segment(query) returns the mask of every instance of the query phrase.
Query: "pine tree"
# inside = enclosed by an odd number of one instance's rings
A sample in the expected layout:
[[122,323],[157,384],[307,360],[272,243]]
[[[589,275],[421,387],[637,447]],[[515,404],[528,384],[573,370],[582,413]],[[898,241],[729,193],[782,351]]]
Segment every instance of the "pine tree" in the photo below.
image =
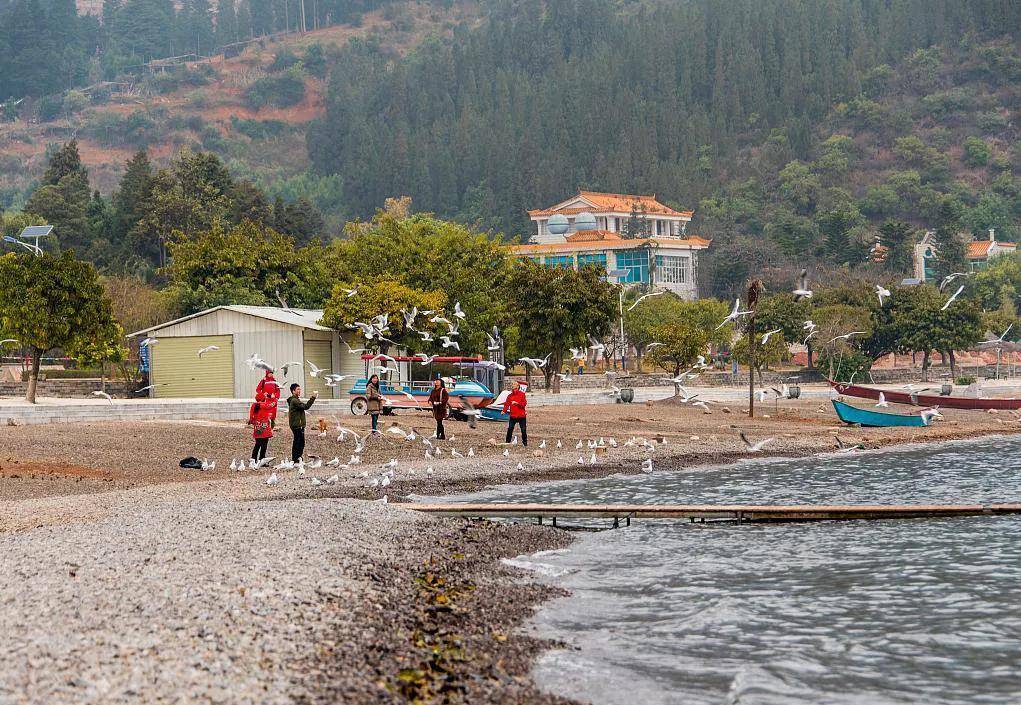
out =
[[939,203],[934,223],[933,240],[936,255],[934,265],[934,270],[937,277],[942,278],[952,273],[966,271],[967,262],[966,257],[966,244],[961,235],[961,227],[962,207],[959,201],[953,196],[943,196]]
[[64,144],[51,156],[41,181],[42,185],[56,185],[66,176],[73,174],[81,174],[87,182],[88,176],[87,171],[82,164],[76,139]]
[[126,241],[128,234],[145,215],[151,205],[153,182],[152,167],[146,151],[140,150],[127,162],[125,172],[112,199],[114,216],[112,239],[118,245]]

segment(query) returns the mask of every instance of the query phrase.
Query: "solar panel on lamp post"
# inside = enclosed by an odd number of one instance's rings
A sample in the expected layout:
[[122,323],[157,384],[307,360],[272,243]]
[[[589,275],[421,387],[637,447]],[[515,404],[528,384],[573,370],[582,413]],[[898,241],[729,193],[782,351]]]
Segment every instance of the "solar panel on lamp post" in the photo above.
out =
[[41,248],[36,245],[24,242],[12,236],[4,236],[4,241],[13,244],[19,245],[25,248],[37,256],[41,256],[42,254]]

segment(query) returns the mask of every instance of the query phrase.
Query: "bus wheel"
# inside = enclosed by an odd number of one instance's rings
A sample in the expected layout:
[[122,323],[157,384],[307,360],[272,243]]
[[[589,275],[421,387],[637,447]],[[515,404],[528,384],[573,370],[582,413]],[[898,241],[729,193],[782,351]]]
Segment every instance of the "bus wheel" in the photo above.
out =
[[363,397],[357,397],[352,400],[350,407],[353,415],[365,415],[367,412],[367,400]]

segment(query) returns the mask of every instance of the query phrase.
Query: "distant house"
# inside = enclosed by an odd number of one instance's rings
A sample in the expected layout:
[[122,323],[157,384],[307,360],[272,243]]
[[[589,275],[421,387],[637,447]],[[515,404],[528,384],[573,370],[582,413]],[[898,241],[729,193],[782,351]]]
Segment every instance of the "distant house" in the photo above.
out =
[[536,223],[537,231],[528,243],[511,247],[513,253],[548,266],[577,268],[586,265],[594,265],[606,270],[608,276],[611,271],[620,270],[619,282],[629,284],[644,284],[667,289],[687,299],[698,298],[696,278],[698,252],[707,248],[712,241],[696,236],[686,236],[686,228],[692,217],[692,211],[677,211],[659,202],[654,195],[635,195],[580,191],[576,195],[551,207],[528,211],[531,220]]
[[971,271],[978,271],[986,267],[990,259],[1001,254],[1016,252],[1017,243],[1002,242],[995,240],[995,229],[989,229],[987,240],[978,240],[968,243],[966,255]]
[[[990,259],[1002,254],[1016,252],[1017,243],[997,241],[995,237],[995,230],[991,228],[988,232],[988,238],[983,240],[975,240],[968,242],[965,256],[968,263],[969,271],[978,271],[983,269],[987,266]],[[914,278],[920,282],[931,282],[935,280],[934,266],[936,255],[933,231],[928,231],[914,247]]]

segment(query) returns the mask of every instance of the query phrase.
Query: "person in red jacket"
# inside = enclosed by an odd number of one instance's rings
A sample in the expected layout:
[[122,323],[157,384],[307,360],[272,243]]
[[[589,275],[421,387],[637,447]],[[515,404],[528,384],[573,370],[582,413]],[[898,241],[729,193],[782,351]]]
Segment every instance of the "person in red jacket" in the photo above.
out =
[[264,379],[259,382],[256,389],[256,395],[260,394],[264,394],[266,398],[266,402],[272,404],[271,417],[271,422],[274,427],[277,414],[278,403],[282,393],[282,390],[279,384],[275,379],[273,372],[267,370],[265,374]]
[[272,423],[276,408],[276,401],[269,402],[265,394],[258,393],[250,409],[248,424],[253,426],[253,436],[255,443],[252,453],[252,459],[257,462],[266,457],[268,449],[268,443],[273,434]]
[[506,442],[511,443],[513,432],[516,425],[520,427],[523,445],[527,447],[526,412],[527,401],[526,396],[519,382],[514,382],[512,390],[505,400],[503,407],[503,413],[509,413],[509,422],[506,435]]

